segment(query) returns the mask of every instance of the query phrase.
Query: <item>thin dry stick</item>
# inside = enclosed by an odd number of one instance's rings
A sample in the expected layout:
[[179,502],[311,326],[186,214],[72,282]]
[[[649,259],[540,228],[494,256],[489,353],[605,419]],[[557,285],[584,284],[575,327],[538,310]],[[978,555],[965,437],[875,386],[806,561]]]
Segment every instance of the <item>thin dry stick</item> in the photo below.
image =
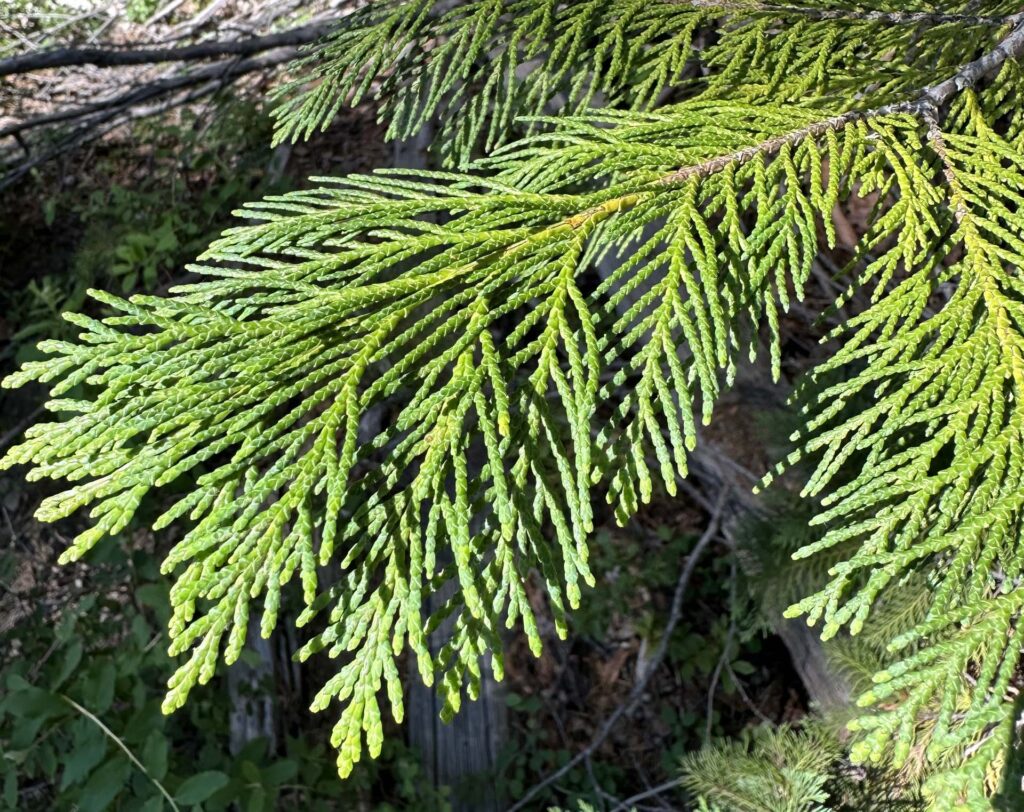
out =
[[[0,174],[0,191],[22,177],[32,169],[84,144],[101,138],[111,131],[131,122],[164,113],[174,108],[190,104],[220,90],[246,73],[271,67],[289,60],[294,54],[286,53],[277,55],[270,54],[250,60],[243,60],[236,65],[221,71],[219,77],[210,73],[203,85],[187,94],[174,96],[160,103],[143,108],[126,104],[103,111],[84,121],[47,152],[29,157],[13,166],[4,174]],[[0,167],[4,156],[0,153]],[[181,83],[184,88],[189,83]]]
[[880,22],[895,25],[925,25],[954,24],[998,26],[1017,23],[1024,18],[1023,13],[989,16],[976,14],[935,11],[890,11],[855,8],[826,8],[788,3],[757,2],[753,0],[673,0],[678,4],[707,9],[711,12],[781,14],[807,17],[816,20],[841,20],[859,22]]
[[729,663],[726,663],[725,667],[728,674],[741,698],[750,710],[764,723],[774,725],[776,722],[766,715],[752,700],[746,691]]
[[20,421],[12,428],[0,436],[0,452],[3,452],[29,425],[33,424],[36,420],[43,412],[45,407],[41,404]]
[[179,807],[160,781],[153,777],[132,751],[102,720],[78,703],[64,694],[58,695],[72,707],[99,727],[107,737],[114,741],[136,767],[149,779],[165,798],[174,812],[180,812]]
[[613,808],[612,812],[623,812],[632,808],[633,805],[646,799],[660,796],[666,791],[678,788],[680,785],[680,779],[676,778],[632,796],[628,797],[617,806]]
[[542,790],[562,777],[575,767],[592,756],[608,737],[620,719],[632,712],[639,703],[650,680],[666,655],[670,638],[681,617],[683,601],[696,565],[704,551],[717,536],[730,488],[726,487],[719,494],[707,528],[688,557],[678,580],[673,597],[668,620],[658,645],[646,668],[634,686],[625,703],[621,704],[606,720],[588,746],[564,765],[533,786],[524,796],[511,807],[508,812],[515,812],[523,808]]
[[89,65],[104,68],[120,66],[154,64],[168,62],[186,62],[228,56],[246,56],[286,46],[299,46],[313,42],[328,33],[334,26],[334,21],[322,21],[286,31],[259,37],[221,41],[210,41],[174,48],[147,48],[118,50],[107,48],[62,48],[20,55],[0,60],[0,77],[62,67]]
[[713,710],[715,694],[723,669],[727,666],[736,630],[735,609],[735,588],[737,575],[735,554],[733,554],[731,560],[730,601],[730,621],[722,653],[717,663],[713,673],[707,695],[705,743],[711,739],[713,724]]
[[136,86],[121,94],[75,107],[65,108],[55,112],[15,122],[0,129],[0,138],[45,126],[88,117],[112,109],[118,110],[140,105],[146,101],[208,81],[239,77],[247,73],[277,65],[295,58],[298,54],[297,48],[282,48],[263,55],[242,60],[235,59],[218,62],[200,69],[163,77]]

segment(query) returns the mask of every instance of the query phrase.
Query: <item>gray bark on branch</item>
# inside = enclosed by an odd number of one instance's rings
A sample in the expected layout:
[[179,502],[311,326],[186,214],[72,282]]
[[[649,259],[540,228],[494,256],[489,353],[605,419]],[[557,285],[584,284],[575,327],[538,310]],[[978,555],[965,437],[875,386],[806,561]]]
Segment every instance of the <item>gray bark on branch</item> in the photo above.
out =
[[[245,59],[220,62],[195,71],[141,85],[111,99],[35,118],[0,129],[0,136],[14,137],[26,155],[24,160],[10,165],[6,172],[0,172],[0,190],[8,187],[36,167],[103,136],[118,126],[165,112],[176,107],[194,102],[220,90],[248,73],[269,69],[293,59],[297,53],[295,48],[282,48],[271,52]],[[77,126],[45,151],[33,155],[21,134],[28,129],[61,122],[76,122]],[[4,164],[5,155],[0,154],[0,170]]]
[[0,61],[0,77],[56,68],[90,65],[102,68],[175,62],[187,62],[229,56],[247,56],[287,46],[299,46],[313,42],[328,33],[336,23],[332,21],[324,21],[265,36],[245,39],[207,41],[191,45],[172,48],[117,49],[109,48],[60,48],[18,55]]

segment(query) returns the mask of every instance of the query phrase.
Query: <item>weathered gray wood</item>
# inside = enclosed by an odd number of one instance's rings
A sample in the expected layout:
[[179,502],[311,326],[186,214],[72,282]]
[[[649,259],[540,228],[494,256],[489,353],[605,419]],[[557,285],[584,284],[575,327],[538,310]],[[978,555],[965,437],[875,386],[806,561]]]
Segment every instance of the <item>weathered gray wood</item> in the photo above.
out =
[[276,723],[274,651],[270,640],[263,639],[260,633],[260,612],[252,612],[246,635],[245,656],[227,670],[228,688],[230,700],[229,725],[229,745],[231,753],[236,754],[249,742],[261,736],[267,739],[269,753],[276,750]]
[[[475,702],[464,699],[460,712],[451,723],[445,724],[440,719],[442,704],[436,691],[423,686],[414,670],[410,668],[408,698],[408,733],[410,744],[420,751],[427,776],[435,786],[447,786],[453,789],[453,812],[496,812],[503,807],[491,781],[474,781],[472,795],[463,797],[459,792],[462,782],[492,774],[496,768],[500,752],[507,738],[507,709],[503,686],[495,680],[487,657],[482,665],[481,694]],[[450,623],[446,623],[429,638],[429,651],[435,655],[450,637]],[[450,587],[426,598],[425,607],[428,613],[439,609],[455,589],[453,582]]]

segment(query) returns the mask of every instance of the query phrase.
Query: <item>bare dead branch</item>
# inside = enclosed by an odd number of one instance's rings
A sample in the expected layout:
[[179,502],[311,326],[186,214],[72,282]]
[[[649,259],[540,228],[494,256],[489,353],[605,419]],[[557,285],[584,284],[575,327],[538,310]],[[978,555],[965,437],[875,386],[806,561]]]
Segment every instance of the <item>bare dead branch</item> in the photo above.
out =
[[[166,112],[177,107],[194,102],[219,90],[248,73],[271,68],[293,59],[298,51],[294,48],[282,48],[277,51],[248,59],[218,63],[197,71],[144,85],[107,102],[78,108],[78,125],[44,152],[28,157],[0,176],[0,190],[6,188],[36,167],[92,141],[96,140],[122,125]],[[2,132],[14,136],[24,148],[20,132],[21,128],[16,126],[13,132]],[[67,120],[71,117],[57,113],[45,118]]]
[[102,68],[175,62],[187,62],[227,56],[248,56],[283,47],[304,45],[319,39],[330,31],[334,24],[324,21],[265,36],[245,39],[209,41],[183,47],[121,50],[109,48],[60,48],[15,56],[0,61],[0,77],[54,68],[90,65]]
[[250,72],[275,66],[294,58],[298,53],[297,48],[283,48],[273,53],[242,60],[225,60],[206,67],[176,75],[159,79],[139,85],[122,94],[106,99],[25,120],[0,128],[0,138],[10,136],[43,126],[81,119],[102,111],[127,107],[145,103],[162,96],[215,79],[233,79]]
[[993,26],[1014,25],[1024,19],[1024,14],[1020,13],[990,16],[973,13],[944,12],[940,10],[918,11],[891,11],[867,9],[858,7],[846,8],[823,8],[818,5],[805,5],[794,3],[755,2],[751,0],[672,0],[678,4],[718,11],[731,11],[799,16],[816,20],[881,22],[896,25],[936,25],[949,23],[965,25],[980,25]]

